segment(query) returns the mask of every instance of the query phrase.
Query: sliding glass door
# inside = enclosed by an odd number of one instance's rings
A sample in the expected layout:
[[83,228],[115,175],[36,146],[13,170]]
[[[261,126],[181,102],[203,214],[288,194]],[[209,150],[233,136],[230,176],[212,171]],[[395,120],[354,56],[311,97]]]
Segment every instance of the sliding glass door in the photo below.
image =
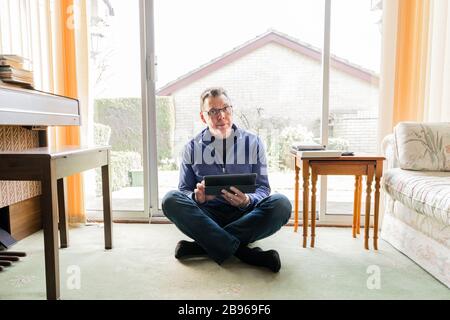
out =
[[[111,162],[111,173],[112,205],[115,219],[124,219],[128,220],[139,219],[146,217],[144,206],[144,181],[143,108],[141,87],[141,74],[143,66],[141,62],[141,46],[140,5],[139,0],[122,1],[118,0],[90,0],[90,7],[89,27],[90,33],[89,49],[90,57],[90,75],[91,111],[87,120],[90,142],[96,144],[108,144],[112,145]],[[85,176],[86,209],[88,210],[88,219],[96,219],[102,217],[101,180],[100,171],[89,171]]]
[[[294,171],[289,149],[292,143],[305,140],[325,143],[332,149],[374,152],[377,123],[379,68],[381,1],[359,0],[345,1],[327,0],[239,1],[199,0],[190,2],[177,0],[157,1],[133,1],[126,5],[111,0],[98,2],[115,5],[114,15],[120,7],[128,17],[121,25],[122,32],[111,36],[121,45],[115,50],[126,51],[127,55],[115,60],[111,68],[121,76],[107,77],[106,83],[111,96],[99,95],[98,99],[134,98],[133,107],[126,104],[120,129],[127,140],[126,149],[115,148],[117,152],[132,152],[140,156],[140,161],[120,168],[127,171],[127,184],[116,190],[116,201],[122,196],[129,195],[124,212],[135,206],[142,212],[151,213],[154,217],[161,216],[160,203],[167,191],[178,188],[180,153],[184,145],[205,127],[199,119],[199,95],[206,87],[221,86],[228,90],[235,109],[234,120],[237,125],[259,135],[265,143],[269,162],[269,179],[273,192],[283,193],[294,201]],[[354,182],[352,177],[322,179],[322,189],[318,198],[319,219],[325,223],[350,223]],[[144,133],[139,138],[125,135],[139,131]],[[107,81],[119,81],[121,86],[114,86]],[[135,113],[130,109],[139,109],[141,113]],[[101,119],[93,115],[92,121]]]
[[[377,153],[377,145],[380,61],[381,49],[381,27],[382,1],[366,0],[348,0],[344,1],[331,1],[330,32],[330,55],[331,61],[329,71],[328,145],[336,149],[348,150],[357,153]],[[353,204],[355,181],[354,176],[330,176],[327,180],[327,193],[326,202],[322,203],[322,220],[331,222],[348,221],[347,217],[353,213]],[[362,208],[365,208],[365,192],[362,197]]]
[[[179,156],[182,147],[204,127],[199,118],[199,95],[206,87],[219,85],[227,89],[236,108],[234,119],[238,125],[261,136],[266,145],[269,163],[269,178],[273,191],[284,193],[293,201],[294,197],[294,176],[292,159],[289,154],[290,145],[294,142],[304,140],[326,143],[329,148],[359,152],[374,152],[377,127],[379,71],[381,35],[380,31],[381,1],[365,0],[338,1],[334,0],[315,1],[311,0],[295,1],[200,1],[190,2],[171,0],[155,3],[155,49],[158,60],[156,88],[156,119],[158,154],[158,196],[159,202],[167,191],[177,188]],[[321,179],[323,186],[318,199],[319,219],[326,223],[351,223],[354,177],[330,177]],[[323,57],[329,59],[327,64],[323,64]],[[326,15],[326,3],[330,11]]]

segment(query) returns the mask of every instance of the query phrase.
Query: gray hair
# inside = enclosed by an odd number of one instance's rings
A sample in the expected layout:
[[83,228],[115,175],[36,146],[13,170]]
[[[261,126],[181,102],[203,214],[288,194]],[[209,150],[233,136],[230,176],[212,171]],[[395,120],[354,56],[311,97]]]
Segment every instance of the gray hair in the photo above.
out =
[[206,99],[210,97],[218,97],[222,95],[224,95],[228,100],[229,98],[227,92],[221,87],[212,87],[207,89],[201,94],[200,109],[201,110],[203,110],[203,106]]

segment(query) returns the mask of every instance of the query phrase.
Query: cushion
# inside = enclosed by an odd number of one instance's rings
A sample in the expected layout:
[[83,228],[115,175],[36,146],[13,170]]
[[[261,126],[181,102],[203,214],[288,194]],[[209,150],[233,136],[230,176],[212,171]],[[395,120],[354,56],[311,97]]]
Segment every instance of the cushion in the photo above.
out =
[[403,122],[397,125],[394,130],[396,151],[400,168],[407,170],[426,171],[450,171],[450,123],[425,123]]
[[400,202],[407,207],[418,212],[431,217],[446,225],[450,225],[450,172],[439,172],[415,171],[403,170],[399,168],[389,169],[384,175],[383,180],[383,187],[388,194],[394,199]]

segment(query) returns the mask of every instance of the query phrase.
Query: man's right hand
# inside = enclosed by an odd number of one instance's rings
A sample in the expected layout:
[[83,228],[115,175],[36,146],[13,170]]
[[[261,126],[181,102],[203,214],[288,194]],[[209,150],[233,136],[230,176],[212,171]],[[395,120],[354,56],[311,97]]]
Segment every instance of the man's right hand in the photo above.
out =
[[204,179],[201,183],[197,183],[196,188],[194,191],[196,203],[202,204],[206,202],[215,198],[215,196],[211,195],[206,195],[205,192],[205,184]]

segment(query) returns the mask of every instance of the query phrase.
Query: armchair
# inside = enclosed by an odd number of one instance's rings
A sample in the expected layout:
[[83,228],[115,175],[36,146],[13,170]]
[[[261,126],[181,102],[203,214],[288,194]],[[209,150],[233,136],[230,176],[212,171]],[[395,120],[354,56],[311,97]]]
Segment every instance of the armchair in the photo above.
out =
[[404,122],[398,124],[394,129],[393,134],[386,136],[382,143],[383,151],[387,159],[387,167],[382,185],[386,195],[385,208],[381,232],[381,238],[388,242],[450,288],[450,123],[420,123]]

